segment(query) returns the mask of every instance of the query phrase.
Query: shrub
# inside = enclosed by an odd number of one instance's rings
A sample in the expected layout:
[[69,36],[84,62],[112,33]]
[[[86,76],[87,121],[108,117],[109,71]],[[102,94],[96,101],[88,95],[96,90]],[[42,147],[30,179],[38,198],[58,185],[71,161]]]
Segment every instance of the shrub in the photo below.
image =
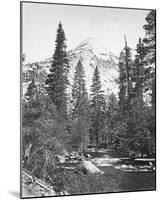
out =
[[[79,194],[96,193],[113,192],[118,190],[118,186],[116,181],[111,178],[106,176],[105,174],[101,175],[94,175],[88,174],[86,175],[80,172],[76,173],[72,171],[66,170],[55,170],[54,173],[53,177],[52,175],[53,181],[54,189],[56,188],[57,191],[61,191],[65,190],[66,191],[70,194]],[[57,186],[56,184],[57,182]]]

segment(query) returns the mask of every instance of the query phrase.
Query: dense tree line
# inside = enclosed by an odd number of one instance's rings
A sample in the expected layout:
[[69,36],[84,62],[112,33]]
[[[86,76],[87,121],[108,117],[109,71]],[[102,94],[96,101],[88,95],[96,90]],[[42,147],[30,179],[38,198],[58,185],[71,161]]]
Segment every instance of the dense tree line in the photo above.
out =
[[[136,49],[136,54],[134,58],[132,58],[131,51],[127,44],[127,42],[125,39],[125,46],[123,50],[120,54],[119,61],[118,65],[120,74],[118,82],[119,86],[119,95],[118,106],[117,115],[120,120],[114,120],[114,123],[117,124],[117,131],[112,127],[112,139],[114,136],[114,141],[112,144],[116,151],[118,147],[118,149],[125,153],[133,152],[138,153],[144,154],[155,153],[155,11],[151,11],[146,18],[146,23],[143,27],[145,31],[145,38],[139,40]],[[111,123],[109,118],[108,123],[108,128]]]

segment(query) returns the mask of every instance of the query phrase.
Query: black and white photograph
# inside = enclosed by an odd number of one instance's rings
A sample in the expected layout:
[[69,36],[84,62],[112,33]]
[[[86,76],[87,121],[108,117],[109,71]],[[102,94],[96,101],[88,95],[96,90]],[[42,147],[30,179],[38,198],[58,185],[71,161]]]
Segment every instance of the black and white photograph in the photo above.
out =
[[24,1],[20,3],[20,41],[21,45],[20,66],[20,76],[21,82],[20,86],[21,110],[21,168],[20,172],[21,198],[50,197],[95,194],[101,194],[127,192],[147,191],[156,190],[156,9],[97,6],[91,5],[81,5]]

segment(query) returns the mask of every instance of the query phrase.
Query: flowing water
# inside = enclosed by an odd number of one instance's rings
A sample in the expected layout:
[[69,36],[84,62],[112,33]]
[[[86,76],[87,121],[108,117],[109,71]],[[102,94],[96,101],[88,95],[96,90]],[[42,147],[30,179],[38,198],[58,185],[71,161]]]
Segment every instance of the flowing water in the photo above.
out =
[[[131,160],[131,159],[127,157],[123,157],[116,155],[108,150],[107,149],[103,149],[97,150],[90,149],[90,150],[86,152],[89,153],[92,157],[91,161],[99,168],[103,171],[104,171],[104,175],[107,176],[114,178],[118,182],[120,187],[120,191],[129,191],[148,190],[155,190],[155,159],[153,158],[138,158],[134,160]],[[75,169],[79,162],[75,161],[69,163],[65,163],[62,165],[66,168],[71,169]]]

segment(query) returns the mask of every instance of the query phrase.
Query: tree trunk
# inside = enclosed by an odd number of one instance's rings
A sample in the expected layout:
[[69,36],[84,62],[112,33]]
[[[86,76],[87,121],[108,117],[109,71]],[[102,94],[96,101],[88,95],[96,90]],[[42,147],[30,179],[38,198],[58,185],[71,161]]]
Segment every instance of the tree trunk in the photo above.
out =
[[83,147],[82,136],[81,137],[81,142],[80,153],[82,157],[83,155]]
[[107,148],[106,137],[105,135],[104,139],[105,141],[105,148]]
[[96,133],[96,146],[98,149],[99,145],[99,139],[97,131]]

